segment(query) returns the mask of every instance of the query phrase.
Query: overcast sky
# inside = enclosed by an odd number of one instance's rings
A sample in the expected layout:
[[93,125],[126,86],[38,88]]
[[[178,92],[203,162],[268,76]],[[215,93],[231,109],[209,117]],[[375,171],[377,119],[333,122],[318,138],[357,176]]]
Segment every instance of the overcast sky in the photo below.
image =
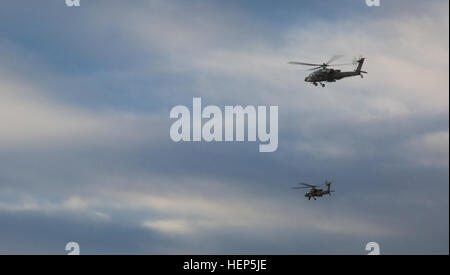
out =
[[[364,0],[326,1],[237,1],[121,1],[81,0],[81,8],[68,8],[63,0],[39,1],[10,1],[2,2],[0,17],[0,253],[64,254],[65,243],[73,240],[80,244],[82,254],[364,254],[367,241],[379,242],[383,254],[449,254],[449,2],[444,0],[422,1],[401,0],[383,1],[381,7],[367,7]],[[279,147],[275,153],[259,153],[259,143],[174,143],[170,138],[170,109],[176,105],[192,106],[192,97],[201,97],[204,105],[252,105],[279,106]],[[358,77],[347,79],[318,88],[304,82],[305,68],[287,65],[287,61],[324,62],[336,54],[344,54],[344,64],[360,54],[367,58],[364,67],[369,73],[363,80]],[[319,185],[328,179],[334,182],[334,195],[311,202],[290,187],[301,181]]]

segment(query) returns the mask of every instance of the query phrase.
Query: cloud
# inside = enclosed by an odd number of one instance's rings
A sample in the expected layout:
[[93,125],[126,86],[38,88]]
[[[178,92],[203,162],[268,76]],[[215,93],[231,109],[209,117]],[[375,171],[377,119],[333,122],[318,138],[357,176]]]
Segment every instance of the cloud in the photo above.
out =
[[449,131],[438,131],[440,132],[428,133],[418,138],[414,139],[407,144],[408,149],[412,154],[411,158],[416,159],[420,163],[424,165],[431,166],[437,166],[448,167],[449,163]]
[[47,201],[28,195],[22,195],[22,197],[12,201],[6,202],[0,202],[0,211],[12,212],[17,214],[24,213],[34,213],[45,214],[51,216],[59,215],[63,213],[72,216],[77,216],[82,219],[101,221],[109,221],[110,217],[105,213],[91,208],[86,202],[79,198],[75,197],[71,197],[62,202],[55,202]]
[[151,229],[160,231],[164,233],[175,234],[186,234],[191,232],[192,230],[187,222],[182,220],[159,220],[157,221],[147,221],[143,223],[143,226]]
[[38,146],[59,143],[67,146],[74,145],[79,146],[83,144],[120,142],[121,141],[138,143],[147,142],[152,139],[161,138],[161,134],[151,129],[161,125],[161,116],[142,115],[138,116],[131,113],[109,111],[103,112],[96,112],[51,100],[43,91],[46,87],[37,86],[33,83],[3,70],[0,73],[0,88],[1,92],[0,115],[4,118],[0,124],[0,129],[2,133],[0,137],[0,146],[5,149],[18,148]]

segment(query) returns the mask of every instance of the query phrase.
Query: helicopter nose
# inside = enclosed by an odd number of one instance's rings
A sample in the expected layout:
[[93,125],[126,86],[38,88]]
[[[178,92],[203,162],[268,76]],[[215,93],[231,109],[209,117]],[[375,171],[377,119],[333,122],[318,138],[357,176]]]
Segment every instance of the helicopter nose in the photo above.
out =
[[309,81],[309,77],[305,77],[305,82],[308,82]]

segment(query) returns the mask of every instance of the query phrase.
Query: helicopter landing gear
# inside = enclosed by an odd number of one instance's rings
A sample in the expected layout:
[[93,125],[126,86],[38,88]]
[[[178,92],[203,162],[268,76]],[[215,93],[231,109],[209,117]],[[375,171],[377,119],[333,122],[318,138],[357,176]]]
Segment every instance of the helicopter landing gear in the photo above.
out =
[[363,74],[360,74],[361,78],[363,79],[364,78]]
[[[315,82],[312,84],[317,87],[319,85],[317,84],[319,83]],[[324,84],[320,82],[319,82],[321,86],[321,87],[325,87],[325,84]]]

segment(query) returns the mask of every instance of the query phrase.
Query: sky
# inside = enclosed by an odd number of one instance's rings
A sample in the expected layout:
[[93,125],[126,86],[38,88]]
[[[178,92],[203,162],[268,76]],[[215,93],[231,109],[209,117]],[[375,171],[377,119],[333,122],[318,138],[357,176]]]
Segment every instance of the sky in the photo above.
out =
[[[3,1],[0,14],[0,254],[66,254],[65,245],[71,241],[79,242],[81,254],[365,254],[365,244],[373,241],[379,243],[382,254],[449,254],[449,2],[442,0],[425,1],[413,0],[381,1],[381,7],[367,7],[364,0],[322,1],[191,0],[113,1],[81,0],[81,7],[67,7],[63,0],[35,1]],[[279,106],[279,146],[275,153],[260,153],[255,142],[207,143],[175,143],[170,138],[170,109],[177,105],[192,106],[193,97],[201,97],[204,105],[248,105]],[[347,62],[360,55],[366,58],[364,69],[370,73],[363,78],[350,78],[319,88],[304,82],[306,68],[288,65],[288,61],[324,62],[336,54],[345,55],[340,61]],[[300,181],[318,185],[332,179],[335,194],[311,202],[291,187]]]

